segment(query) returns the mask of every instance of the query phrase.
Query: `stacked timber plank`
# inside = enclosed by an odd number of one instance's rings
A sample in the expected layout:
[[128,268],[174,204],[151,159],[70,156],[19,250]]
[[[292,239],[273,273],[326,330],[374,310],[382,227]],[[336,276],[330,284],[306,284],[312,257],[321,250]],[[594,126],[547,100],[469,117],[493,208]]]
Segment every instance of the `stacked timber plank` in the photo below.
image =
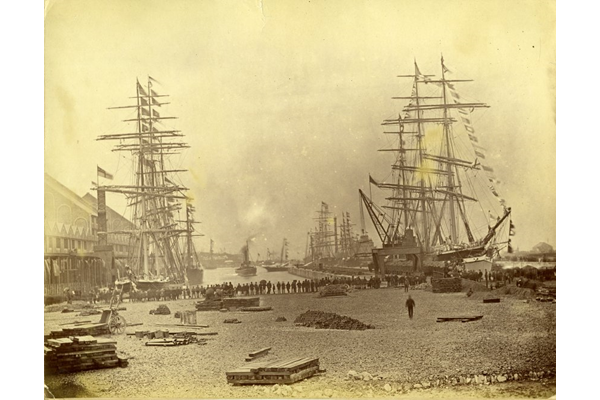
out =
[[209,299],[201,301],[195,303],[195,307],[197,311],[217,311],[221,309],[222,307],[222,300],[215,300],[207,300]]
[[431,280],[432,290],[435,293],[443,293],[460,292],[462,289],[462,283],[460,278],[435,278]]
[[260,297],[247,297],[245,298],[227,298],[223,299],[222,304],[222,308],[231,309],[238,309],[248,307],[258,307],[260,304]]
[[267,355],[271,349],[271,347],[267,347],[269,348],[264,348],[254,352],[250,352],[248,357],[246,357],[245,361],[248,362],[254,361],[259,358]]
[[258,307],[260,303],[260,297],[247,297],[245,298],[235,298],[213,299],[209,299],[196,303],[195,306],[197,311],[225,310],[240,309],[250,307]]
[[248,364],[231,371],[226,372],[227,381],[233,385],[254,384],[290,384],[307,378],[313,375],[319,371],[319,358],[292,358],[277,361],[263,362],[259,362]]
[[239,310],[242,311],[254,312],[269,311],[273,309],[272,307],[268,306],[250,306],[248,307],[240,307]]
[[57,331],[53,331],[47,336],[52,339],[59,338],[66,338],[74,336],[98,336],[102,335],[109,334],[108,323],[88,323],[86,324],[74,324],[69,326],[65,326],[62,330]]
[[116,353],[116,341],[104,338],[97,338],[90,336],[77,336],[70,338],[49,339],[45,341],[44,348],[45,373],[61,373],[76,372],[85,370],[105,368],[113,368],[119,366],[125,366],[128,361],[119,359]]
[[483,303],[500,303],[500,298],[484,298],[483,301]]

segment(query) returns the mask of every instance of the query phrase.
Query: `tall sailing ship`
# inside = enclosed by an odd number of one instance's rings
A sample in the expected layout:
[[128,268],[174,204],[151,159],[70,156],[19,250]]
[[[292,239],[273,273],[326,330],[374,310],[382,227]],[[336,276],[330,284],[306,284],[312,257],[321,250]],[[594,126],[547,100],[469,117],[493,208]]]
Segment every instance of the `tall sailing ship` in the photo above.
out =
[[369,184],[383,190],[385,201],[376,202],[371,195],[358,190],[383,246],[372,251],[375,270],[385,274],[396,260],[408,262],[411,270],[453,264],[460,265],[474,258],[492,257],[505,247],[511,252],[510,237],[514,232],[514,226],[510,218],[511,210],[496,189],[499,183],[486,159],[486,154],[472,123],[472,115],[476,110],[490,107],[484,103],[462,99],[457,90],[458,83],[471,81],[449,77],[452,73],[441,58],[441,77],[421,74],[415,60],[414,74],[398,76],[412,80],[410,96],[393,98],[407,103],[395,117],[383,121],[384,133],[392,138],[392,146],[379,150],[393,155],[392,169],[384,180],[369,176]]
[[308,232],[306,248],[304,261],[308,263],[316,263],[325,266],[344,266],[355,267],[363,265],[365,260],[365,255],[371,256],[371,251],[373,247],[372,241],[368,236],[365,230],[364,216],[361,208],[361,218],[362,234],[358,235],[354,233],[353,226],[349,212],[342,212],[341,222],[339,222],[338,217],[329,211],[329,206],[326,202],[321,202],[321,209],[317,211],[316,224],[315,228]]
[[[130,248],[134,249],[128,256],[127,274],[118,283],[126,284],[129,280],[139,289],[159,288],[169,284],[199,285],[203,281],[203,270],[197,256],[192,238],[200,235],[195,232],[194,208],[189,197],[185,193],[189,189],[176,182],[181,182],[178,175],[186,170],[172,168],[171,156],[190,147],[180,139],[184,136],[180,131],[166,127],[167,121],[177,117],[163,115],[162,106],[170,103],[164,101],[168,95],[157,93],[153,87],[154,80],[149,76],[146,87],[136,81],[136,95],[132,98],[136,104],[108,108],[131,112],[125,120],[129,127],[128,131],[123,133],[100,135],[97,140],[112,140],[118,142],[112,150],[130,153],[133,159],[132,179],[130,185],[109,185],[97,187],[99,196],[105,192],[113,192],[125,195],[135,229],[126,232],[130,235]],[[125,232],[105,232],[108,234]]]

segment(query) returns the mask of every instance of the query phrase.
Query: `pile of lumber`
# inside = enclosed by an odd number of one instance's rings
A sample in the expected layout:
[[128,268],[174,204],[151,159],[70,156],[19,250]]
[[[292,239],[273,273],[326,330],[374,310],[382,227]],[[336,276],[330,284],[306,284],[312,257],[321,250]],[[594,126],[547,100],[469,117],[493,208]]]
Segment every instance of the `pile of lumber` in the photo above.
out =
[[92,336],[77,336],[69,338],[49,339],[45,341],[44,346],[45,373],[64,373],[103,368],[113,368],[119,366],[123,367],[127,365],[127,360],[119,358],[116,353],[116,341],[104,338],[96,338]]
[[344,284],[330,284],[322,288],[319,292],[319,297],[338,296],[346,296],[348,291],[348,285]]
[[225,318],[224,323],[234,324],[238,324],[242,322],[243,321],[241,321],[236,318],[232,318],[234,319],[226,319]]
[[483,303],[498,303],[500,302],[500,298],[484,298],[483,301]]
[[187,345],[193,343],[197,343],[201,341],[205,341],[188,334],[184,333],[182,334],[177,334],[172,337],[154,339],[150,340],[145,343],[146,346],[152,346],[167,347],[174,346]]
[[222,307],[222,301],[220,300],[207,300],[209,299],[201,301],[195,303],[195,307],[197,311],[217,311],[221,309]]
[[222,308],[230,309],[237,309],[245,307],[256,307],[260,305],[260,297],[247,297],[245,298],[226,298],[222,300]]
[[154,339],[169,338],[170,334],[168,330],[158,330],[156,331],[136,331],[136,332],[132,334],[127,334],[130,335],[135,335],[137,339],[142,339],[145,337],[149,339]]
[[73,325],[64,327],[61,331],[51,331],[47,338],[65,338],[75,336],[97,336],[109,334],[108,323],[87,323],[85,324],[73,324]]
[[319,358],[292,358],[277,361],[263,362],[259,362],[248,364],[231,371],[226,372],[226,377],[228,382],[234,385],[253,384],[290,384],[307,378],[319,372]]
[[455,321],[466,322],[475,321],[483,318],[483,315],[472,315],[468,316],[462,316],[442,317],[437,317],[436,323],[437,322],[442,322]]
[[542,287],[537,289],[536,295],[536,299],[537,301],[546,302],[556,302],[556,288],[554,287],[550,287],[550,288],[542,286]]
[[331,329],[354,330],[361,330],[372,329],[373,326],[365,324],[355,319],[346,316],[342,316],[334,313],[329,313],[321,311],[313,311],[309,310],[296,318],[294,322],[297,325],[309,327],[313,327],[319,329]]
[[434,278],[431,280],[432,290],[435,293],[443,293],[460,292],[462,289],[462,283],[460,278]]

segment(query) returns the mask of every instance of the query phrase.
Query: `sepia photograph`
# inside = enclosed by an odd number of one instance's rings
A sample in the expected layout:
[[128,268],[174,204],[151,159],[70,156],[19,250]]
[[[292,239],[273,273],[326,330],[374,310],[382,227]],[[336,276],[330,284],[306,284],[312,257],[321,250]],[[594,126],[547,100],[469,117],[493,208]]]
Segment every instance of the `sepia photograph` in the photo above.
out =
[[556,3],[551,0],[197,0],[49,0],[44,2],[43,82],[44,398],[194,399],[333,398],[556,398],[557,337],[556,330]]

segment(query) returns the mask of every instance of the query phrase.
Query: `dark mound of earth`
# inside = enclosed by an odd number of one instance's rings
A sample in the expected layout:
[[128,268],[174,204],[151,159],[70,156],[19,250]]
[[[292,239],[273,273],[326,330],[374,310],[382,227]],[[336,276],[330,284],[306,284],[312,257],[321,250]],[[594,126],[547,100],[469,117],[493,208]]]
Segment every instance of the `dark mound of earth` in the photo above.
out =
[[319,329],[331,329],[354,330],[361,330],[372,329],[375,327],[363,323],[359,321],[346,316],[342,316],[334,313],[329,313],[321,311],[313,311],[309,310],[296,318],[294,323],[301,326],[312,327]]

